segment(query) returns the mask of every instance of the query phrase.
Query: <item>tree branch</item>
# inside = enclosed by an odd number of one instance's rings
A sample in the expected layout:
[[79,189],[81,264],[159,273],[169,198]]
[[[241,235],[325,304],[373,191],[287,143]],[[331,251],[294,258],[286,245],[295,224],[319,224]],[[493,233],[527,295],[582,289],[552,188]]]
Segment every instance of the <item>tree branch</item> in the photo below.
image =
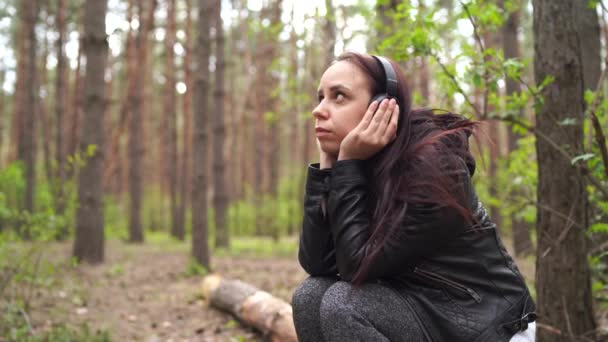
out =
[[606,146],[606,139],[596,114],[596,110],[599,103],[601,92],[601,88],[604,81],[606,77],[606,73],[608,68],[608,57],[605,61],[606,63],[597,84],[595,92],[594,100],[588,114],[589,115],[595,132],[595,136],[602,159],[604,167],[604,174],[608,179],[608,150]]
[[[523,122],[512,116],[500,118],[500,120],[519,126],[535,134],[546,142],[559,152],[562,155],[570,161],[572,160],[572,156],[564,149],[543,133],[534,127],[527,124]],[[593,176],[593,174],[586,166],[581,163],[576,163],[574,166],[578,168],[599,191],[608,199],[608,187],[604,186],[599,179]]]

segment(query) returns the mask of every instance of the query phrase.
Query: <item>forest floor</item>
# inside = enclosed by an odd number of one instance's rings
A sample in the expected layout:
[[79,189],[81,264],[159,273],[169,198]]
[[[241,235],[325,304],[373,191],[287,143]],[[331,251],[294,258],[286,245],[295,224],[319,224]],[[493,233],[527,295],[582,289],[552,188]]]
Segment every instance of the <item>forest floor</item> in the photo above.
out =
[[[251,329],[238,324],[230,315],[206,306],[201,295],[201,273],[189,260],[189,244],[172,241],[165,243],[148,243],[140,245],[131,245],[114,240],[106,242],[106,262],[98,266],[83,265],[73,266],[65,261],[70,259],[71,246],[70,242],[53,244],[45,248],[44,258],[55,265],[56,281],[50,286],[37,288],[32,298],[30,319],[35,332],[43,332],[58,324],[63,324],[74,327],[87,325],[93,335],[97,331],[108,332],[112,341],[143,341],[147,342],[168,341],[262,341],[262,336]],[[289,302],[292,292],[307,275],[299,266],[296,255],[262,256],[243,253],[239,255],[221,253],[212,259],[213,269],[224,277],[240,279]],[[534,267],[532,259],[518,260],[519,267],[528,280],[533,279]]]

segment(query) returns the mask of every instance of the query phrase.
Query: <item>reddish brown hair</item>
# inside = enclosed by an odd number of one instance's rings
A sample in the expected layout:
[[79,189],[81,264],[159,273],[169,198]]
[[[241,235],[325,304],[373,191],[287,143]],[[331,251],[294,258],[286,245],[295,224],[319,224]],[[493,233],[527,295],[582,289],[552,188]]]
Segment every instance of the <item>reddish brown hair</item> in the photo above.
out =
[[[452,171],[466,169],[472,175],[475,169],[475,164],[468,147],[468,139],[477,124],[460,115],[448,112],[438,115],[436,110],[426,109],[412,109],[410,90],[402,70],[396,62],[389,60],[395,71],[398,82],[398,92],[396,99],[400,109],[398,126],[396,139],[377,154],[368,160],[368,170],[371,182],[370,193],[371,234],[368,244],[374,242],[370,252],[363,259],[352,281],[357,284],[364,282],[374,258],[382,248],[387,239],[391,239],[394,231],[412,219],[407,208],[434,205],[452,210],[470,223],[472,215],[464,199],[464,188],[461,183],[462,179],[454,178]],[[372,95],[384,91],[385,74],[375,59],[369,55],[348,52],[338,56],[337,61],[346,61],[352,63],[369,76]]]

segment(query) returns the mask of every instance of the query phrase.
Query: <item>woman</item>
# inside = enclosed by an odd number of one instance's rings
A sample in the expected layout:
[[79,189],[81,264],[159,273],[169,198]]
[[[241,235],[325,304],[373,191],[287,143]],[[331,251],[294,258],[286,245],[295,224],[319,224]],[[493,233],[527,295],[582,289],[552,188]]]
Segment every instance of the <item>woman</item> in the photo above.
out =
[[535,307],[524,281],[512,258],[508,255],[487,212],[478,200],[470,180],[475,170],[475,163],[468,149],[468,139],[476,124],[454,113],[436,114],[430,110],[412,110],[410,94],[403,75],[397,64],[381,57],[345,52],[325,72],[320,81],[318,93],[319,104],[313,111],[321,163],[308,166],[303,224],[300,240],[299,261],[309,276],[295,291],[292,302],[296,331],[300,341],[516,341],[534,341]]

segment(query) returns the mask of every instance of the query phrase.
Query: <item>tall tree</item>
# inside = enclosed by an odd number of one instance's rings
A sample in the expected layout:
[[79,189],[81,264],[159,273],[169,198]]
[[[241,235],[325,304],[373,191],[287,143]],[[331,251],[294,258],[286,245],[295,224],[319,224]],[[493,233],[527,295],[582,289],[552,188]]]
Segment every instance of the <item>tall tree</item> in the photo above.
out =
[[166,130],[168,134],[168,144],[166,144],[168,160],[165,164],[167,168],[167,173],[169,180],[170,203],[171,213],[171,235],[183,241],[184,237],[183,225],[179,225],[178,200],[178,189],[177,170],[178,166],[177,143],[177,123],[176,84],[175,60],[174,47],[176,43],[176,0],[167,0],[167,20],[165,40],[165,91],[164,114],[166,117],[167,126],[160,129]]
[[224,118],[224,85],[225,65],[223,21],[221,15],[222,0],[217,0],[215,6],[215,27],[216,49],[215,86],[215,107],[213,111],[214,134],[213,137],[213,165],[214,197],[213,201],[215,212],[215,247],[229,247],[229,234],[228,227],[226,223],[227,207],[227,199],[225,167],[226,162],[225,157],[224,148],[226,136],[226,130]]
[[[55,142],[55,159],[57,184],[55,192],[55,209],[58,215],[62,215],[65,207],[65,201],[63,189],[66,177],[64,161],[65,161],[64,152],[64,113],[66,109],[66,60],[64,52],[64,40],[66,28],[65,12],[66,12],[65,0],[57,0],[56,21],[58,35],[56,43],[56,54],[57,62],[55,84]],[[61,235],[65,234],[62,231]]]
[[185,50],[183,64],[184,81],[186,86],[186,91],[182,96],[182,105],[183,125],[182,134],[183,138],[179,181],[180,183],[180,199],[175,230],[182,236],[181,232],[185,232],[185,212],[186,206],[190,197],[189,193],[189,187],[191,184],[191,173],[192,165],[191,161],[192,141],[192,97],[193,92],[192,57],[192,38],[193,34],[191,8],[192,10],[192,0],[185,0],[185,11],[186,11],[184,43]]
[[[601,55],[600,28],[598,15],[595,7],[589,8],[589,1],[579,1],[576,8],[575,16],[578,29],[578,34],[579,38],[583,72],[583,80],[584,90],[596,91],[597,83],[601,74]],[[587,149],[590,150],[593,143],[594,130],[590,128],[587,137]]]
[[193,173],[192,196],[192,253],[195,260],[204,266],[210,269],[210,256],[208,243],[207,210],[207,188],[206,169],[207,159],[206,148],[208,139],[206,127],[208,108],[209,71],[210,21],[210,1],[204,0],[198,0],[198,24],[197,57],[195,85],[195,105],[193,144]]
[[84,35],[82,40],[86,58],[85,89],[85,109],[84,132],[81,145],[81,149],[87,157],[87,161],[79,175],[78,201],[79,205],[76,215],[77,226],[73,249],[73,256],[80,260],[95,263],[103,262],[104,256],[104,227],[103,204],[103,187],[102,183],[104,154],[104,133],[102,129],[104,120],[104,109],[106,103],[104,75],[108,50],[105,29],[105,15],[107,8],[107,0],[87,0],[85,6]]
[[[505,59],[521,59],[519,43],[517,36],[520,25],[520,15],[521,9],[517,8],[513,12],[509,13],[508,17],[503,27],[503,47]],[[513,238],[514,253],[518,256],[526,255],[532,253],[533,249],[528,225],[514,212],[511,216],[511,226]],[[521,92],[521,87],[519,81],[509,77],[506,78],[506,95],[509,96]],[[511,129],[508,129],[508,148],[510,152],[517,150],[517,142],[520,136]],[[519,109],[519,117],[524,117],[523,109]],[[520,192],[515,192],[514,196],[521,196]],[[502,0],[500,5],[504,5]]]
[[36,48],[37,44],[35,27],[37,22],[38,12],[38,6],[37,2],[29,1],[23,1],[21,4],[21,25],[20,29],[24,31],[25,40],[24,53],[21,57],[24,61],[23,85],[24,93],[24,101],[21,107],[22,111],[21,115],[23,124],[20,134],[18,153],[18,158],[24,162],[26,179],[26,183],[25,204],[24,209],[30,212],[34,212],[35,176],[36,136],[35,132],[36,112],[38,100],[38,95],[36,55]]
[[[82,120],[82,99],[83,89],[82,85],[83,81],[82,69],[83,49],[84,44],[82,36],[79,36],[79,46],[76,61],[76,67],[74,71],[74,77],[71,101],[72,105],[70,113],[70,118],[65,121],[70,123],[69,131],[67,135],[68,139],[66,146],[67,149],[66,154],[72,156],[77,152],[79,144],[80,144]],[[83,19],[81,14],[78,17],[78,27],[81,27]],[[70,169],[67,177],[71,177],[74,169]]]
[[2,87],[5,81],[6,77],[6,71],[2,66],[0,69],[0,164],[3,160],[1,151],[3,151],[4,139],[6,120],[6,109],[7,103],[6,99],[7,97]]
[[[131,115],[129,123],[129,189],[130,199],[129,222],[129,242],[142,242],[144,238],[143,228],[141,220],[142,190],[143,175],[142,170],[144,153],[143,138],[144,117],[143,110],[143,103],[146,75],[146,69],[148,57],[147,48],[148,35],[152,28],[157,0],[146,1],[138,0],[138,17],[140,21],[140,28],[135,42],[137,57],[137,70],[134,74],[136,84],[134,93],[131,99]],[[144,7],[144,3],[148,5]]]
[[335,9],[332,0],[325,0],[326,14],[325,18],[325,22],[323,26],[323,32],[325,40],[325,54],[324,59],[326,68],[334,60],[335,56],[335,48],[337,39],[336,16]]
[[[537,217],[538,251],[536,265],[536,285],[538,297],[539,323],[559,329],[561,334],[549,329],[538,329],[538,341],[571,341],[585,336],[591,338],[596,326],[593,315],[589,267],[587,261],[585,242],[585,206],[587,199],[581,172],[551,144],[557,144],[573,157],[583,152],[583,132],[582,123],[584,118],[583,79],[583,63],[577,30],[576,20],[572,13],[576,13],[577,0],[554,1],[550,0],[534,0],[534,71],[536,81],[541,82],[549,76],[554,77],[554,81],[542,90],[543,103],[536,116],[538,172]],[[563,125],[564,120],[569,120],[571,124]]]

